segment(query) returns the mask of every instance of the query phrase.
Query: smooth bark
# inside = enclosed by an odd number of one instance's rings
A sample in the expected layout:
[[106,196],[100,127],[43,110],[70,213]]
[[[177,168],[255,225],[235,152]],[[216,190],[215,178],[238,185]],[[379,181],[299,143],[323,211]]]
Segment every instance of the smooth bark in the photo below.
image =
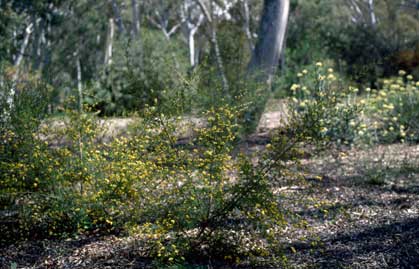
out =
[[140,30],[140,23],[139,12],[139,8],[138,1],[136,0],[131,0],[132,16],[132,33],[134,37],[137,36]]
[[83,90],[82,81],[82,70],[80,58],[78,51],[76,54],[76,62],[77,80],[78,97],[79,105],[79,109],[81,113],[83,110],[83,95],[82,88]]
[[15,80],[17,78],[18,74],[18,69],[20,65],[26,50],[29,43],[29,41],[33,31],[33,28],[34,24],[32,23],[30,23],[25,29],[23,42],[22,43],[19,50],[18,54],[16,56],[13,64],[16,70],[15,74],[16,74]]
[[244,29],[246,36],[247,37],[250,50],[253,51],[254,49],[254,45],[252,35],[250,28],[250,14],[248,0],[242,0],[243,9],[244,15]]
[[196,55],[195,36],[204,19],[204,17],[205,16],[201,15],[198,20],[196,24],[193,24],[189,22],[187,23],[188,31],[188,42],[190,59],[190,63],[191,67],[194,67],[196,64]]
[[375,0],[368,0],[368,8],[369,10],[371,23],[372,27],[375,27],[377,23],[377,19],[375,14],[374,1]]
[[289,13],[290,4],[290,0],[265,0],[263,9],[258,38],[249,66],[249,71],[252,76],[256,76],[256,79],[260,81],[266,81],[270,85],[274,74],[279,64],[279,60],[283,50],[284,46],[287,26]]
[[104,62],[105,66],[112,64],[113,45],[114,36],[115,28],[114,20],[113,18],[109,18],[108,23],[108,30],[106,46],[105,51],[105,57]]

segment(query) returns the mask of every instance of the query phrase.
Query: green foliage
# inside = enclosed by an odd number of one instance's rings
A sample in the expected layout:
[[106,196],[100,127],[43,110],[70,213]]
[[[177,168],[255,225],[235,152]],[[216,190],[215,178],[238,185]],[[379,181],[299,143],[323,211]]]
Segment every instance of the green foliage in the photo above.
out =
[[[138,135],[129,139],[121,137],[108,144],[96,143],[101,131],[92,115],[69,111],[61,127],[55,132],[64,139],[63,144],[57,148],[44,141],[55,137],[41,137],[35,133],[31,141],[32,151],[29,161],[7,159],[1,163],[3,172],[0,178],[4,195],[8,194],[10,203],[2,206],[9,211],[18,200],[19,204],[14,218],[18,223],[18,229],[14,230],[9,227],[3,227],[4,240],[31,235],[36,237],[53,236],[62,236],[91,231],[98,228],[102,231],[128,230],[147,239],[148,254],[165,263],[181,262],[185,259],[193,260],[197,257],[212,257],[237,262],[242,258],[252,256],[266,256],[271,252],[263,242],[263,238],[274,238],[273,234],[266,233],[276,225],[280,225],[283,221],[267,175],[267,170],[261,171],[262,166],[254,166],[248,158],[243,156],[236,160],[231,158],[236,138],[238,111],[225,107],[208,110],[205,116],[208,122],[206,127],[197,131],[197,135],[191,145],[192,150],[176,145],[176,122],[154,108],[148,109],[140,126]],[[28,179],[32,180],[25,186],[11,184],[10,177],[16,182]],[[52,126],[45,124],[43,128],[49,128],[48,135],[53,132]],[[252,244],[244,244],[244,240],[251,240]],[[232,179],[233,172],[238,174]]]
[[360,25],[349,25],[344,28],[333,28],[333,32],[329,32],[327,40],[327,45],[333,58],[344,63],[341,66],[343,71],[356,81],[369,82],[374,81],[375,78],[391,74],[397,71],[397,67],[392,61],[390,55],[396,53],[399,48],[391,42],[379,31],[371,27],[367,27]]
[[[49,88],[38,80],[34,79],[25,82],[13,83],[9,81],[5,81],[1,88],[0,95],[1,118],[0,125],[0,208],[14,210],[16,205],[15,198],[24,196],[28,192],[37,191],[39,179],[49,172],[45,168],[44,164],[48,162],[45,155],[38,155],[40,151],[45,150],[45,145],[38,142],[36,135],[41,121],[46,115],[49,98]],[[5,240],[10,239],[10,235],[4,231],[0,231],[4,236]],[[13,87],[15,94],[11,96],[10,91]],[[11,223],[13,229],[14,223]]]
[[342,86],[343,81],[339,80],[330,67],[327,71],[319,61],[316,66],[304,70],[297,74],[299,82],[293,84],[290,89],[292,93],[291,113],[293,118],[298,119],[303,123],[302,130],[315,141],[325,141],[332,142],[338,145],[349,145],[366,142],[371,144],[382,143],[392,143],[398,141],[404,141],[417,142],[419,133],[417,124],[419,116],[418,109],[418,83],[414,80],[412,75],[407,75],[405,71],[399,71],[399,77],[379,80],[379,89],[364,88],[361,95],[358,88]]
[[356,103],[356,94],[359,90],[355,88],[344,88],[338,80],[332,68],[326,69],[320,61],[314,66],[308,70],[305,69],[296,75],[299,77],[299,83],[291,85],[292,97],[291,113],[302,123],[301,131],[305,133],[315,141],[322,143],[325,141],[334,143],[338,145],[349,145],[353,143],[357,136],[357,132],[361,124],[360,113],[363,106]]
[[419,120],[419,83],[414,81],[412,75],[406,75],[405,71],[401,70],[398,77],[381,80],[379,89],[366,89],[367,95],[362,102],[366,103],[367,113],[370,119],[367,123],[370,126],[369,131],[369,140],[375,142],[382,142],[389,143],[397,141],[404,141],[417,142],[419,135],[418,118]]
[[101,79],[91,85],[88,89],[86,102],[100,110],[102,114],[109,115],[119,115],[129,112],[142,111],[146,105],[154,105],[155,101],[163,105],[167,101],[177,97],[179,95],[183,95],[183,102],[187,103],[188,93],[183,92],[184,87],[182,79],[186,73],[186,69],[185,56],[182,50],[174,50],[175,44],[170,44],[161,33],[155,31],[145,30],[142,33],[141,40],[121,40],[116,45],[114,59],[113,63],[109,66],[105,66],[102,72]]

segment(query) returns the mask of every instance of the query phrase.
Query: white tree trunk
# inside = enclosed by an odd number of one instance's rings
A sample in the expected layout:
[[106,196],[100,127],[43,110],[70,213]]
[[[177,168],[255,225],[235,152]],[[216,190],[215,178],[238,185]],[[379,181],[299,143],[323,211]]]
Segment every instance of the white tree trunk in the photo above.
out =
[[196,24],[193,24],[189,22],[187,24],[188,32],[188,40],[190,59],[190,63],[191,67],[194,67],[196,64],[196,59],[195,40],[195,36],[204,19],[204,16],[201,14]]
[[244,15],[244,29],[246,36],[248,40],[250,50],[253,51],[254,47],[253,41],[252,34],[250,30],[250,14],[249,9],[248,0],[242,0]]
[[84,111],[83,110],[83,94],[82,89],[83,91],[82,80],[82,70],[79,53],[77,51],[76,56],[77,82],[78,95],[79,107],[80,112]]
[[113,44],[115,29],[114,19],[113,18],[109,18],[108,23],[108,33],[106,46],[105,53],[105,57],[104,62],[105,66],[111,65],[112,63],[113,45]]
[[19,76],[19,71],[20,65],[22,61],[27,47],[29,43],[30,37],[33,31],[33,23],[29,23],[25,29],[24,38],[19,51],[15,58],[14,62],[13,64],[15,69],[12,78],[12,84],[10,89],[8,93],[7,92],[7,97],[6,102],[7,100],[8,107],[3,111],[2,120],[6,120],[8,119],[10,115],[10,111],[13,109],[14,105],[14,99],[16,90],[15,89],[17,80]]
[[14,76],[13,75],[13,80],[16,80],[18,76],[19,68],[27,47],[29,43],[30,37],[33,31],[33,23],[30,23],[25,29],[24,38],[19,51],[15,58],[15,59],[14,63],[13,63],[16,70]]
[[211,9],[211,13],[205,5],[202,0],[196,0],[202,11],[204,15],[208,21],[210,25],[210,41],[214,50],[216,61],[217,67],[221,78],[223,89],[224,94],[228,94],[229,90],[229,84],[226,76],[222,58],[221,53],[219,47],[217,36],[216,24],[213,18],[213,13],[212,15],[213,8],[213,4],[212,0],[210,0]]
[[374,27],[375,27],[377,23],[376,14],[375,16],[374,0],[368,0],[368,7],[370,15],[371,22],[371,26]]

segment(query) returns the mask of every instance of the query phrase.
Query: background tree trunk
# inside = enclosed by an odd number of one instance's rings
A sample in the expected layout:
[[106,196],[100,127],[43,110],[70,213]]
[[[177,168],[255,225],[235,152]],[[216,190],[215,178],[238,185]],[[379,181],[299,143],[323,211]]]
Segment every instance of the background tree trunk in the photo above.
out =
[[370,15],[371,25],[373,27],[375,27],[377,23],[376,14],[375,16],[374,0],[368,0],[368,7]]
[[133,0],[131,1],[132,15],[132,33],[134,37],[138,35],[140,28],[139,10],[138,0]]
[[105,66],[107,66],[111,64],[112,62],[113,42],[114,38],[115,27],[113,18],[109,18],[108,27],[108,33],[105,51],[105,57],[104,62]]
[[216,59],[216,63],[221,79],[223,88],[223,92],[228,95],[229,89],[229,85],[226,74],[225,73],[224,66],[218,42],[216,24],[213,17],[213,4],[212,0],[210,2],[210,6],[211,10],[209,11],[205,5],[202,0],[197,0],[197,2],[201,9],[204,15],[209,23],[210,33],[210,42],[214,50],[215,57]]
[[115,21],[118,27],[118,31],[119,33],[123,33],[125,30],[124,24],[123,23],[120,9],[116,0],[112,0],[112,2],[111,3],[114,15]]
[[249,66],[250,75],[256,76],[257,80],[266,81],[270,85],[274,74],[277,68],[284,45],[290,6],[290,0],[265,0],[263,9],[258,38]]
[[82,82],[82,70],[81,66],[80,57],[78,52],[76,52],[76,59],[77,83],[79,107],[79,111],[82,112],[83,110],[83,96],[82,87],[83,89]]
[[254,47],[252,35],[250,28],[250,14],[248,0],[242,0],[243,9],[244,15],[244,29],[246,36],[248,40],[250,50],[253,51],[254,49]]

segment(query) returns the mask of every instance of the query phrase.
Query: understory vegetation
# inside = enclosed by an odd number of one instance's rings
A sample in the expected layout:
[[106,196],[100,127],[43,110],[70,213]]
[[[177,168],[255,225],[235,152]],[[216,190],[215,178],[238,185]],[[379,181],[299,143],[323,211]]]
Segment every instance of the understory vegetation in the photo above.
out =
[[[201,115],[203,127],[189,126],[193,133],[185,143],[179,141],[183,118],[177,114],[165,114],[154,106],[147,107],[132,126],[129,133],[101,143],[106,128],[93,112],[73,110],[75,100],[69,100],[65,116],[60,121],[47,119],[48,87],[34,82],[25,85],[26,89],[14,97],[13,108],[9,110],[1,129],[1,206],[7,220],[1,228],[1,244],[9,244],[18,239],[66,238],[82,234],[125,234],[139,238],[143,255],[154,258],[159,264],[205,263],[208,259],[233,264],[248,263],[255,264],[287,264],[280,242],[285,228],[291,225],[305,229],[305,220],[284,209],[281,200],[275,192],[281,182],[292,179],[298,183],[305,178],[303,170],[298,169],[301,159],[333,147],[339,155],[353,147],[368,147],[383,143],[416,143],[419,136],[417,121],[419,110],[419,83],[401,70],[398,77],[380,80],[378,89],[348,87],[332,69],[319,62],[308,69],[301,70],[290,90],[292,92],[282,127],[273,132],[265,150],[254,156],[245,152],[237,154],[237,148],[244,137],[240,125],[247,110],[245,106],[223,105],[210,109]],[[7,99],[3,98],[2,102],[7,105]]]

